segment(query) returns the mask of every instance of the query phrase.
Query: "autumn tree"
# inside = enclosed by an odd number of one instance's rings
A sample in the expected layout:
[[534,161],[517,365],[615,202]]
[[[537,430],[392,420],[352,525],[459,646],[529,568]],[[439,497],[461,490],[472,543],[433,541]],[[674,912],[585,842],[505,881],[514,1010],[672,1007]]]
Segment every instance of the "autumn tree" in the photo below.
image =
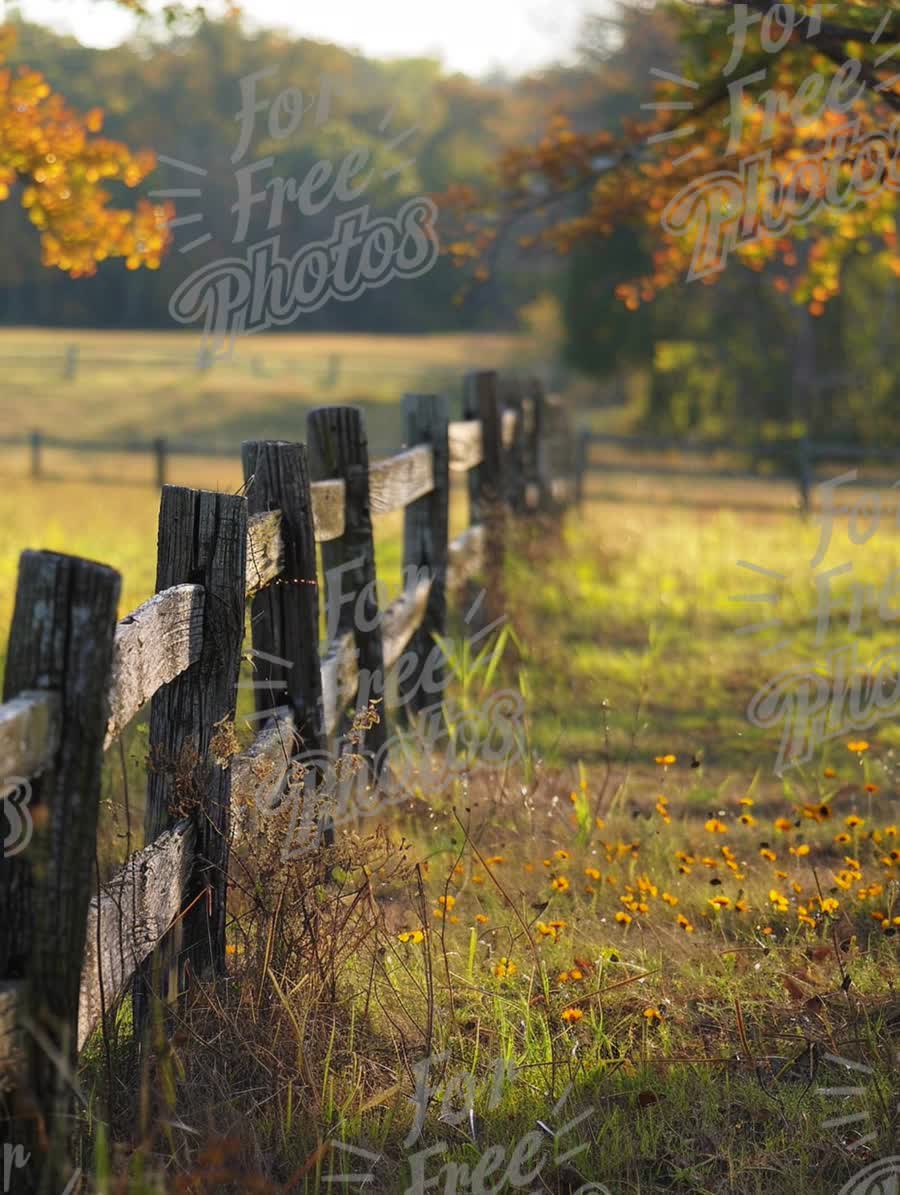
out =
[[[457,264],[474,263],[477,279],[486,279],[504,241],[514,234],[520,247],[550,247],[564,254],[590,238],[607,238],[624,225],[647,229],[654,244],[650,269],[620,285],[619,297],[631,311],[686,277],[714,284],[728,255],[755,272],[777,264],[776,286],[818,317],[840,290],[842,263],[857,245],[875,242],[882,261],[900,277],[895,215],[898,173],[900,82],[896,53],[900,21],[880,0],[847,0],[810,6],[809,11],[761,0],[744,5],[734,0],[669,0],[641,5],[648,28],[658,21],[675,22],[682,55],[677,71],[650,70],[645,103],[618,127],[575,128],[568,112],[556,111],[536,143],[512,148],[501,159],[496,187],[456,187],[445,197],[459,215],[460,227],[451,249]],[[573,214],[570,199],[580,193],[586,200]],[[521,235],[522,221],[540,226]]]
[[[80,114],[59,95],[40,71],[24,66],[5,66],[16,39],[13,25],[0,26],[0,202],[17,197],[40,237],[42,263],[78,278],[94,274],[100,262],[108,258],[123,258],[128,269],[157,268],[168,241],[169,208],[141,200],[132,208],[116,206],[108,186],[118,183],[133,189],[156,167],[155,155],[148,151],[133,151],[124,144],[102,136],[104,114],[98,106]],[[139,8],[138,4],[126,0],[128,7]]]

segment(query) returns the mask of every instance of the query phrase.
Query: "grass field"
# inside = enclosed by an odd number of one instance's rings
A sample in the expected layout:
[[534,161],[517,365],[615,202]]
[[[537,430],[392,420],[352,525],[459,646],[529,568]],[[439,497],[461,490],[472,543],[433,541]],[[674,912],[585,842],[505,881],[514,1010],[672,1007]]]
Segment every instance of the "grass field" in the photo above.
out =
[[[404,391],[440,389],[455,397],[466,370],[507,365],[520,344],[515,336],[465,335],[403,336],[264,334],[237,340],[230,358],[220,360],[206,373],[197,368],[201,337],[177,333],[120,333],[35,329],[0,329],[0,424],[5,435],[24,435],[34,430],[70,438],[116,441],[164,436],[198,445],[199,450],[239,450],[242,439],[304,439],[306,411],[322,403],[351,402],[366,408],[373,451],[383,455],[397,448],[401,431],[398,400]],[[74,344],[79,350],[74,377],[66,378],[66,349]]]
[[[82,1062],[84,1169],[119,1176],[127,1192],[514,1191],[574,1192],[590,1181],[617,1195],[836,1195],[855,1173],[896,1152],[900,1005],[896,991],[899,914],[896,708],[870,723],[849,724],[780,777],[774,770],[783,721],[764,729],[747,719],[750,700],[780,672],[812,670],[839,689],[832,651],[852,644],[865,688],[882,656],[896,673],[892,574],[900,567],[900,540],[892,506],[867,542],[839,518],[821,565],[811,568],[823,529],[799,518],[791,486],[593,475],[583,510],[567,514],[564,528],[520,536],[507,562],[508,612],[522,649],[508,643],[491,686],[520,692],[526,711],[508,766],[492,771],[476,763],[447,785],[423,781],[405,804],[355,819],[329,854],[282,859],[289,828],[274,821],[257,846],[236,856],[229,931],[231,979],[217,991],[199,985],[167,1033],[160,1032],[144,1076],[129,1068],[127,1004],[109,1054],[95,1041]],[[0,501],[0,628],[7,626],[17,553],[25,546],[55,547],[105,560],[124,571],[126,609],[152,592],[157,495],[149,485],[119,484],[114,467],[104,484],[13,481]],[[126,852],[120,758],[106,775],[107,865]],[[399,518],[376,524],[380,572],[390,592],[400,575]],[[145,739],[139,725],[125,742],[133,826],[138,834]],[[183,481],[238,488],[238,466],[185,458]],[[853,572],[835,575],[831,618],[818,642],[815,576],[848,563]],[[436,1095],[417,1130],[415,1087],[425,1076]],[[475,675],[452,691],[477,702],[482,681]],[[745,634],[742,628],[777,618],[780,625]],[[772,603],[736,600],[770,591]],[[369,1187],[347,1176],[372,1171]]]

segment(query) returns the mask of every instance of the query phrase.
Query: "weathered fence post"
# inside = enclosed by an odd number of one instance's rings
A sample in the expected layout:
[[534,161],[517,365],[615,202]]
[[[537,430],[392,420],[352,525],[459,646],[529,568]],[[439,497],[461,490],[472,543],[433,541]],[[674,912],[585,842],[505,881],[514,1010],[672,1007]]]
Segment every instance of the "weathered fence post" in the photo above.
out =
[[578,434],[576,457],[575,486],[575,501],[580,508],[583,504],[585,479],[589,466],[589,460],[591,436],[589,429],[582,427]]
[[378,701],[378,721],[367,730],[357,752],[377,759],[387,740],[384,700],[384,668],[381,619],[377,597],[374,543],[370,508],[368,447],[363,413],[360,408],[335,406],[314,409],[307,416],[309,464],[312,481],[340,478],[345,482],[345,528],[342,536],[322,544],[328,635],[332,641],[351,631],[355,642],[360,679],[356,701],[357,710],[365,709],[371,700]]
[[478,419],[482,426],[482,463],[469,471],[470,522],[484,525],[484,564],[483,573],[487,590],[486,613],[492,616],[502,608],[504,601],[503,582],[504,532],[505,531],[502,430],[497,373],[492,370],[468,373],[465,380],[464,405],[465,419]]
[[544,508],[557,521],[567,505],[559,492],[559,481],[570,481],[574,472],[571,448],[573,442],[566,410],[559,395],[547,396],[544,404],[541,443],[541,471],[543,476]]
[[501,418],[503,422],[511,415],[516,418],[510,436],[504,432],[503,441],[503,469],[506,486],[506,500],[511,511],[516,515],[522,515],[526,510],[525,493],[525,446],[523,392],[521,384],[516,380],[508,380],[503,388],[503,408]]
[[331,354],[328,359],[328,365],[326,374],[322,384],[324,388],[330,390],[335,388],[339,380],[341,363],[341,357],[337,354]]
[[153,442],[153,449],[154,453],[156,486],[161,489],[166,485],[166,465],[167,443],[165,437],[156,437]]
[[445,631],[447,601],[446,596],[447,555],[449,531],[449,417],[447,399],[441,396],[422,394],[406,394],[403,399],[404,439],[409,448],[424,443],[432,448],[434,484],[432,492],[410,503],[405,509],[403,566],[405,577],[423,575],[430,577],[431,586],[424,618],[410,640],[406,651],[417,661],[416,671],[407,677],[400,677],[399,694],[403,707],[413,714],[441,702],[445,681],[444,664],[431,668],[426,662],[435,662],[439,650],[432,637]]
[[809,514],[811,502],[811,492],[814,476],[813,461],[809,437],[805,434],[798,442],[797,449],[797,462],[798,480],[800,492],[801,510],[804,515]]
[[[233,727],[244,626],[246,585],[247,503],[243,497],[168,486],[162,492],[158,532],[157,592],[182,583],[202,584],[204,594],[201,658],[154,695],[151,706],[148,787],[144,835],[148,844],[181,818],[192,816],[196,830],[196,856],[184,903],[186,914],[158,950],[164,992],[172,998],[179,990],[175,977],[179,939],[183,939],[183,960],[194,973],[208,975],[225,971],[225,912],[230,824],[230,757],[235,751]],[[135,981],[136,1026],[143,1009],[151,959]]]
[[79,348],[77,344],[71,344],[66,347],[65,353],[64,374],[64,380],[74,380],[77,375],[79,356]]
[[545,497],[543,488],[542,457],[541,445],[544,426],[544,400],[540,382],[533,377],[528,379],[522,401],[523,443],[523,462],[524,494],[527,507],[530,511],[539,511],[545,508]]
[[316,547],[306,445],[282,442],[245,442],[242,447],[242,459],[250,515],[280,509],[284,564],[283,577],[254,596],[251,609],[251,625],[254,653],[255,706],[258,715],[273,714],[278,707],[289,706],[294,718],[297,749],[320,752],[327,748],[318,644],[319,630],[319,599],[316,564]]
[[42,473],[42,463],[41,459],[42,439],[42,433],[37,430],[33,430],[30,436],[30,466],[31,478],[34,480],[40,480]]
[[57,748],[50,767],[31,784],[30,800],[24,808],[26,835],[19,854],[0,854],[0,994],[15,995],[19,1036],[24,1045],[24,1065],[14,1104],[18,1119],[0,1120],[0,1144],[22,1145],[31,1158],[29,1169],[18,1176],[25,1190],[54,1195],[64,1189],[69,1178],[68,1137],[71,1126],[72,1077],[77,1057],[78,1000],[88,911],[93,885],[103,746],[109,712],[109,687],[121,576],[112,568],[70,556],[30,551],[22,553],[4,685],[4,701],[26,690],[47,690],[58,694]]

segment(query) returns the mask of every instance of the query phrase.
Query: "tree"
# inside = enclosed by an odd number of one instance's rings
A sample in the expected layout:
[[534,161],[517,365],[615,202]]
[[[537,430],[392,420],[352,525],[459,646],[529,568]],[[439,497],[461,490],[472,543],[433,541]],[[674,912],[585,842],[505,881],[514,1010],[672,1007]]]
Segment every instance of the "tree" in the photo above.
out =
[[[900,175],[896,158],[900,145],[900,74],[892,52],[900,38],[900,25],[880,0],[814,6],[809,14],[765,0],[740,5],[736,0],[668,1],[637,6],[646,26],[673,21],[679,33],[681,59],[678,72],[657,72],[650,118],[624,120],[621,127],[578,129],[565,112],[554,112],[544,135],[533,145],[512,147],[500,160],[498,185],[491,191],[459,187],[450,196],[469,228],[450,248],[459,264],[478,259],[479,277],[487,275],[499,245],[525,216],[542,216],[541,230],[520,243],[566,251],[592,237],[607,238],[624,225],[641,225],[654,237],[652,268],[619,286],[619,298],[633,311],[685,277],[715,283],[729,254],[757,273],[773,262],[781,268],[774,284],[818,317],[840,290],[841,264],[867,237],[877,241],[883,262],[900,277],[895,214]],[[588,202],[573,215],[568,200],[585,193]]]
[[142,200],[132,209],[112,205],[109,183],[135,187],[155,168],[155,156],[148,151],[132,152],[125,144],[100,136],[104,113],[96,107],[80,115],[52,88],[41,73],[22,65],[15,70],[3,66],[15,41],[15,30],[9,25],[0,29],[0,202],[17,194],[40,238],[42,263],[77,277],[95,274],[99,262],[112,257],[124,258],[128,269],[157,268],[170,238],[166,227],[170,209]]

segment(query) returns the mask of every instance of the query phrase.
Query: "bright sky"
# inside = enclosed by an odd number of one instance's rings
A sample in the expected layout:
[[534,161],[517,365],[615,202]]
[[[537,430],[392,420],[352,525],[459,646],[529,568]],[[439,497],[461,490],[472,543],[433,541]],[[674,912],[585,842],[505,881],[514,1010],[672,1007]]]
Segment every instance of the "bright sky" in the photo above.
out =
[[[440,57],[448,67],[477,75],[498,67],[518,72],[568,56],[575,42],[582,13],[603,7],[602,0],[487,0],[454,0],[448,5],[426,0],[349,0],[244,0],[243,11],[257,24],[283,28],[295,34],[357,48],[369,56],[386,57],[425,55]],[[57,32],[72,34],[87,44],[107,47],[124,39],[133,28],[133,19],[123,8],[109,0],[5,0],[0,0],[0,14],[19,9],[25,18],[45,25]],[[208,3],[208,11],[215,12],[215,3]]]

